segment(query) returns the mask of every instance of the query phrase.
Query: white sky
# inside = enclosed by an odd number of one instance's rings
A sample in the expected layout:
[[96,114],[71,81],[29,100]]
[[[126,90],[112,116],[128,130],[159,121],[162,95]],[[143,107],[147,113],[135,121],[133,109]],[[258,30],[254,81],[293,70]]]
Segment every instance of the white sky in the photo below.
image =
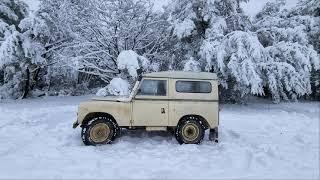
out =
[[33,11],[38,9],[40,2],[39,0],[22,0],[25,2],[29,5],[30,9],[33,10]]
[[[247,3],[242,3],[241,6],[246,14],[252,17],[256,15],[263,7],[267,2],[271,2],[276,0],[251,0]],[[299,0],[287,0],[286,4],[286,8],[290,8],[296,5]]]
[[[251,17],[257,14],[262,8],[266,2],[271,1],[276,1],[274,0],[251,0],[247,3],[244,3],[241,5],[247,15],[251,16]],[[31,10],[37,10],[38,7],[40,2],[38,1],[40,0],[22,0],[24,1],[29,5]],[[156,10],[161,10],[163,5],[167,5],[170,1],[171,0],[154,0]],[[287,0],[287,8],[293,7],[299,0]]]

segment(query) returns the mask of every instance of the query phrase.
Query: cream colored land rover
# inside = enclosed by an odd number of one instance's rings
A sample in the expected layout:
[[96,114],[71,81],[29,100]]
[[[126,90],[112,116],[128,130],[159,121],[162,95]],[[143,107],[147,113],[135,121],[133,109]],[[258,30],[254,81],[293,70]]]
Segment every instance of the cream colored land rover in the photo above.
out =
[[129,97],[119,97],[115,96],[107,97],[98,97],[86,102],[80,103],[78,111],[77,121],[73,125],[73,129],[79,125],[82,127],[81,136],[85,145],[94,145],[110,143],[121,134],[121,128],[134,129],[142,128],[148,131],[172,131],[180,144],[199,144],[203,139],[205,134],[205,130],[209,129],[209,139],[218,142],[219,107],[218,96],[218,82],[216,74],[203,72],[200,73],[190,72],[168,71],[166,72],[156,72],[142,75],[136,83]]

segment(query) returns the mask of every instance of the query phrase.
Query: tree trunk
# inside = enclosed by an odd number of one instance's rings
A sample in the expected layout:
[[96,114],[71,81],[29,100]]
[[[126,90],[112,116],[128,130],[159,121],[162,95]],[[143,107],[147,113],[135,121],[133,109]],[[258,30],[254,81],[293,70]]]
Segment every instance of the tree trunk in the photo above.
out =
[[33,69],[34,72],[32,74],[32,82],[30,86],[30,90],[33,90],[34,88],[37,84],[40,71],[41,66],[40,68],[40,66],[36,66],[34,70]]
[[29,92],[30,77],[30,72],[28,67],[26,70],[26,78],[25,82],[24,91],[22,98],[22,99],[26,98]]

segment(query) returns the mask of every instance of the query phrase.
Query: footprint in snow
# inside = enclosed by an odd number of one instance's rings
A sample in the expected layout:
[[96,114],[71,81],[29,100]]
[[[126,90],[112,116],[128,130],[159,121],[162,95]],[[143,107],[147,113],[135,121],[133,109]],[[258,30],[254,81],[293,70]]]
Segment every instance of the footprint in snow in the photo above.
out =
[[232,130],[228,130],[228,134],[233,138],[239,139],[240,138],[240,134]]

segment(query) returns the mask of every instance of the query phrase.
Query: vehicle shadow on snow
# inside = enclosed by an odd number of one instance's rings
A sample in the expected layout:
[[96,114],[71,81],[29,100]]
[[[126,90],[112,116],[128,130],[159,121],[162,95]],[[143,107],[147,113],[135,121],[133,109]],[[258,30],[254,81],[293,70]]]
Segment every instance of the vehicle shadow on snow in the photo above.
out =
[[[149,144],[160,145],[160,146],[164,144],[171,145],[179,145],[179,144],[176,139],[174,133],[173,133],[169,131],[147,131],[143,129],[130,130],[126,129],[122,129],[122,131],[120,137],[116,138],[114,142],[111,144],[118,144],[116,145],[125,144],[136,144],[134,145],[141,144]],[[207,132],[204,138],[204,141],[208,141]],[[200,143],[203,144],[203,143],[204,142]]]
[[[126,142],[131,143],[147,143],[149,142],[162,144],[160,143],[164,142],[170,144],[179,144],[176,139],[174,133],[169,131],[147,131],[143,129],[127,130],[129,129],[122,129],[120,137],[116,138],[116,139],[113,143],[113,144],[117,144]],[[207,144],[206,142],[212,143],[212,142],[208,140],[208,133],[206,130],[205,136],[201,144]]]
[[164,140],[172,140],[173,137],[174,139],[174,134],[170,133],[172,132],[164,131],[146,131],[143,129],[130,130],[126,129],[122,129],[121,136],[120,135],[119,139],[125,140],[133,138],[138,138],[142,140],[150,139],[159,140],[159,139]]

